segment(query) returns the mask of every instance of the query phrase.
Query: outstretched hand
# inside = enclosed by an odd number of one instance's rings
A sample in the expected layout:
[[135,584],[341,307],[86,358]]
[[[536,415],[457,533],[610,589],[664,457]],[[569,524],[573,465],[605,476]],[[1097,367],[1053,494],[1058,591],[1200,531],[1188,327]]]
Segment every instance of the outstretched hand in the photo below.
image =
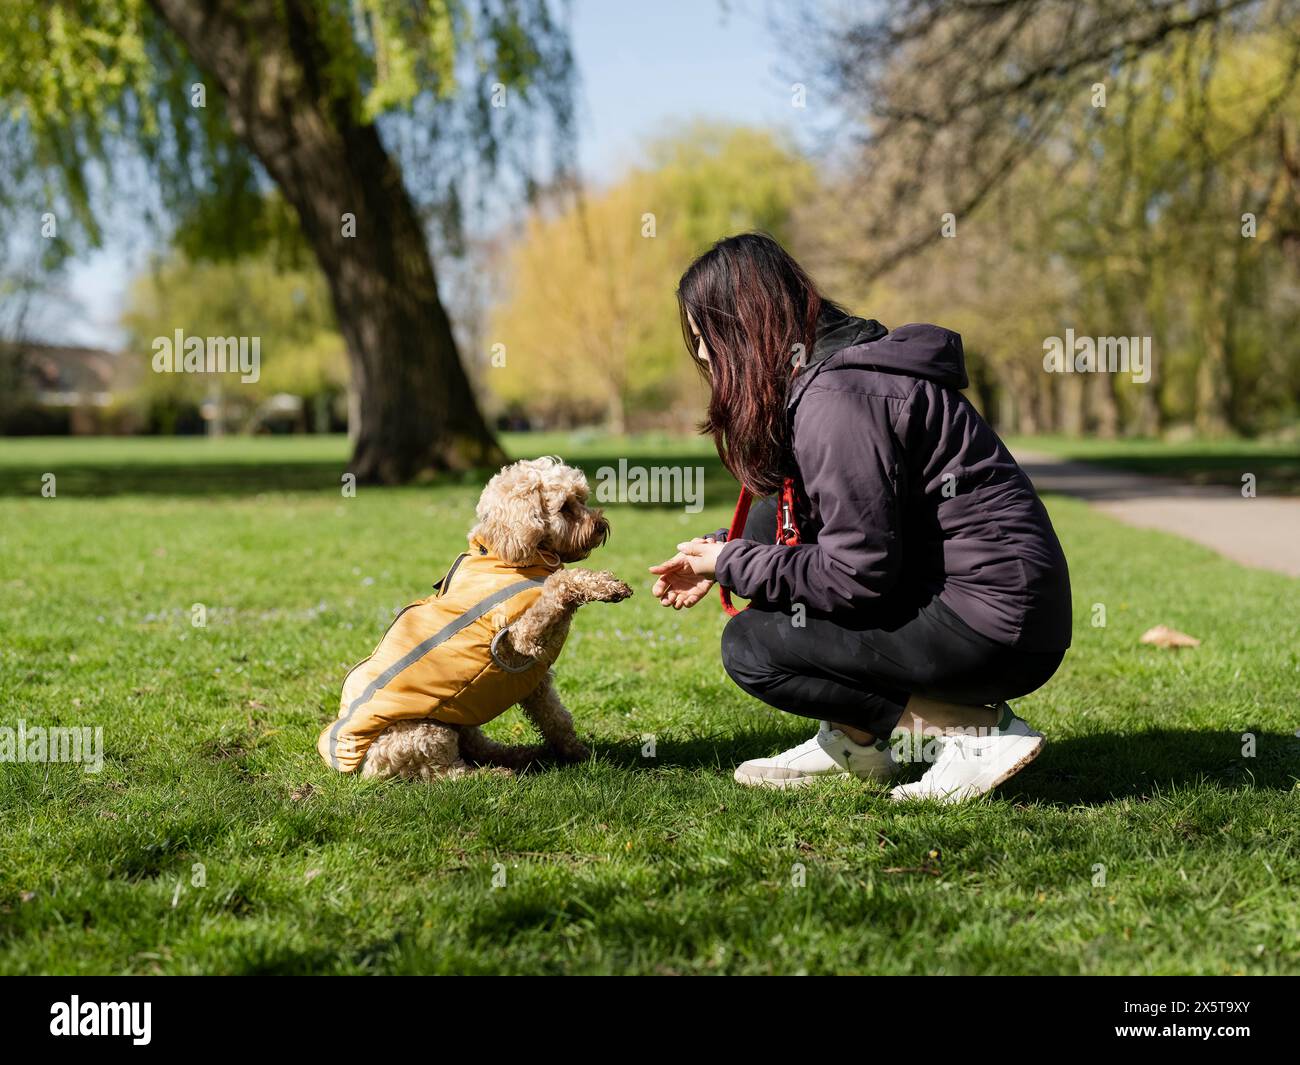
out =
[[694,606],[707,595],[713,584],[711,566],[709,575],[702,574],[695,569],[698,559],[681,549],[685,547],[714,547],[720,552],[721,546],[710,537],[696,539],[685,545],[679,545],[679,553],[668,561],[649,567],[650,571],[658,576],[651,593],[665,606],[681,609]]
[[717,542],[712,538],[696,538],[678,545],[679,557],[683,557],[694,573],[702,577],[715,578],[717,559],[726,545]]

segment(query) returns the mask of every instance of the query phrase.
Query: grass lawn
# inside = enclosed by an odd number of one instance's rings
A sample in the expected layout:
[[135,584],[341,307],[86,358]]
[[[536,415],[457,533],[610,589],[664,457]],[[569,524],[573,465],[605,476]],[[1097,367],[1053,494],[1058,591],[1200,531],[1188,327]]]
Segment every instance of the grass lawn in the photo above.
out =
[[[591,560],[631,580],[639,595],[624,604],[584,607],[558,668],[560,688],[596,754],[589,764],[510,779],[489,775],[433,785],[352,780],[327,770],[312,745],[334,713],[345,669],[371,650],[395,607],[425,594],[465,542],[478,482],[339,494],[342,440],[0,441],[0,724],[103,726],[103,772],[66,764],[0,764],[0,971],[11,973],[493,972],[1300,973],[1300,715],[1297,711],[1300,581],[1239,567],[1177,538],[1130,529],[1063,498],[1048,501],[1072,565],[1076,643],[1057,678],[1017,709],[1050,737],[1042,758],[998,793],[962,808],[896,808],[881,789],[843,780],[790,795],[742,789],[730,777],[735,763],[805,739],[811,726],[749,700],[725,678],[716,651],[724,617],[713,601],[677,614],[649,599],[646,569],[684,536],[727,523],[734,491],[701,441],[513,438],[516,454],[557,451],[593,472],[606,462],[685,462],[708,469],[707,510],[691,516],[672,506],[611,506],[612,541]],[[1143,630],[1162,621],[1203,639],[1199,650],[1173,654],[1137,644]],[[502,737],[526,734],[515,710],[491,726]],[[40,497],[43,472],[57,474],[57,499]],[[206,606],[206,626],[191,625],[193,604]],[[1106,626],[1090,624],[1096,603],[1106,605]]]

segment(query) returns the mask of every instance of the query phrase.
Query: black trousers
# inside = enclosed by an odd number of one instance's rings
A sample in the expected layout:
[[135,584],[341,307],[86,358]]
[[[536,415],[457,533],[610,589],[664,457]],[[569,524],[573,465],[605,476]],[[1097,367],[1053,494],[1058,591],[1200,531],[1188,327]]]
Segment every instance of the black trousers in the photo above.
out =
[[[820,615],[756,602],[728,622],[722,636],[722,661],[729,675],[747,693],[778,709],[805,717],[845,723],[884,739],[893,731],[911,694],[972,706],[991,705],[1028,694],[1044,684],[1059,667],[1065,651],[1027,652],[1004,646],[974,631],[937,596],[912,601],[902,594],[854,617]],[[747,539],[775,542],[775,499],[754,504],[743,535]]]

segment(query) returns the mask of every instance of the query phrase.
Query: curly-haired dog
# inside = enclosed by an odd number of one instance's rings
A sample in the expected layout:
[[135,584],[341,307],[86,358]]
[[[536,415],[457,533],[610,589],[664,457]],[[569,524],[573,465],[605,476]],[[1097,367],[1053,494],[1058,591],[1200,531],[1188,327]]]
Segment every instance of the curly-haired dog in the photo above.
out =
[[[556,693],[550,668],[563,647],[574,611],[588,601],[618,602],[633,591],[610,573],[564,568],[565,563],[581,560],[608,538],[609,526],[601,511],[587,506],[588,486],[584,473],[549,457],[508,465],[490,480],[477,503],[477,523],[468,535],[470,550],[457,558],[434,594],[403,609],[373,652],[345,678],[339,716],[320,736],[317,749],[333,768],[366,776],[435,777],[463,773],[470,764],[518,768],[542,759],[581,760],[589,753],[576,735],[571,717]],[[478,727],[518,703],[544,739],[537,746],[505,746],[488,739]]]

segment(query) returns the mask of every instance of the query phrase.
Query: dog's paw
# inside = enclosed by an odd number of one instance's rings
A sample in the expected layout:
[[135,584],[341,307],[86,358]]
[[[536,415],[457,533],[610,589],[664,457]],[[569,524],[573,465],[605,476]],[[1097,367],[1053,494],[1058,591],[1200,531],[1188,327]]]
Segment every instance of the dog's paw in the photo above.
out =
[[588,761],[591,757],[591,751],[587,746],[579,742],[552,748],[553,755],[557,761],[564,763],[578,763]]
[[608,602],[618,602],[633,596],[633,589],[627,584],[609,572],[592,573],[588,591],[593,601]]

